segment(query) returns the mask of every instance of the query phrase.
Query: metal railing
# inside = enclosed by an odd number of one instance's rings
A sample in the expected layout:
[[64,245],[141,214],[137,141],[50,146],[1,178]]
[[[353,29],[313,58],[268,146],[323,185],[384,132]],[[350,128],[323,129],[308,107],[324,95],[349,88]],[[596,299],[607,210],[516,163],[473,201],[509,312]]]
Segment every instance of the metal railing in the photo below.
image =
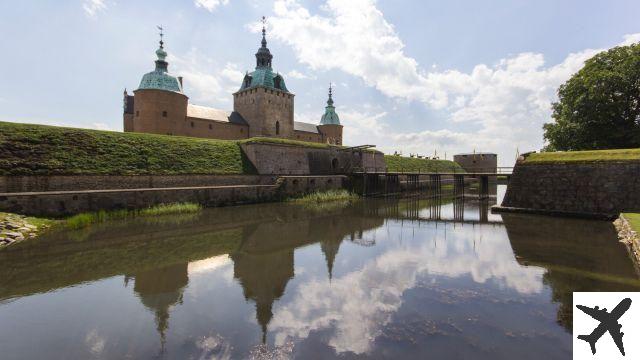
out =
[[465,170],[459,167],[451,167],[450,169],[444,168],[440,168],[435,171],[422,168],[408,170],[403,168],[396,171],[389,171],[384,168],[376,167],[366,167],[362,168],[353,168],[354,172],[367,173],[389,173],[412,174],[436,174],[440,173],[445,174],[486,174],[507,175],[511,175],[514,167],[477,168],[472,168]]

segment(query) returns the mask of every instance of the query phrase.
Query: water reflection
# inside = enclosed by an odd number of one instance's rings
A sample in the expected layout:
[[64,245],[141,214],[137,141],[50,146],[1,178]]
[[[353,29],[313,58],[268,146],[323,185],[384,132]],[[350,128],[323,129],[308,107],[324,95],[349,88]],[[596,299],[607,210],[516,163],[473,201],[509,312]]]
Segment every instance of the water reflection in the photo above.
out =
[[[495,198],[481,201],[443,196],[432,198],[413,197],[369,200],[348,205],[308,208],[287,204],[269,204],[205,210],[201,215],[166,219],[141,219],[98,226],[82,231],[54,233],[37,241],[24,242],[0,252],[0,345],[11,358],[86,358],[215,357],[219,358],[276,357],[326,358],[348,356],[396,358],[440,357],[493,359],[534,356],[563,359],[571,352],[571,291],[640,291],[638,275],[609,223],[489,213]],[[25,339],[39,339],[41,347],[29,347]],[[74,315],[59,317],[60,309],[69,309]],[[61,336],[52,337],[61,327],[67,329]]]

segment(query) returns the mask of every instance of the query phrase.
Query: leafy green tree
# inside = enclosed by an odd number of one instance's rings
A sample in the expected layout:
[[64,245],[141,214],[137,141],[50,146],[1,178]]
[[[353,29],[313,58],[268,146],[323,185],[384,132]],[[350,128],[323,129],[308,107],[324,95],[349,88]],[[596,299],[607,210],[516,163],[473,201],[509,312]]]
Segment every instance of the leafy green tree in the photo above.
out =
[[586,61],[584,67],[559,88],[558,93],[559,101],[552,104],[555,123],[544,124],[544,137],[548,144],[545,150],[554,151],[623,148],[633,148],[640,147],[640,43],[628,46],[616,47],[598,54]]

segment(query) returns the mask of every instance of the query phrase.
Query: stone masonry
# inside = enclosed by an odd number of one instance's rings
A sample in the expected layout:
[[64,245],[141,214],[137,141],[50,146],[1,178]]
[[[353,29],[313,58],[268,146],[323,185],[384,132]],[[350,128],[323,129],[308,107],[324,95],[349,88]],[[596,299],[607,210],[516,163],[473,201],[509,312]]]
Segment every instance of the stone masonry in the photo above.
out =
[[508,210],[516,211],[545,213],[559,215],[614,217],[623,212],[640,212],[640,161],[630,161],[618,162],[608,161],[606,162],[576,163],[528,164],[523,162],[518,162],[514,170],[501,207],[495,210],[501,211]]

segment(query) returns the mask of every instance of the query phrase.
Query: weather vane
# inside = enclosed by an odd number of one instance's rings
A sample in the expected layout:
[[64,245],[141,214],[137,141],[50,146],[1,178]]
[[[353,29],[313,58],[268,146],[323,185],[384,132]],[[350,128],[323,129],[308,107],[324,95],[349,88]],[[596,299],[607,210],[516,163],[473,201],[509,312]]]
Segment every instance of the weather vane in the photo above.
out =
[[163,47],[163,29],[162,25],[161,25],[157,26],[157,27],[160,32],[160,46]]

